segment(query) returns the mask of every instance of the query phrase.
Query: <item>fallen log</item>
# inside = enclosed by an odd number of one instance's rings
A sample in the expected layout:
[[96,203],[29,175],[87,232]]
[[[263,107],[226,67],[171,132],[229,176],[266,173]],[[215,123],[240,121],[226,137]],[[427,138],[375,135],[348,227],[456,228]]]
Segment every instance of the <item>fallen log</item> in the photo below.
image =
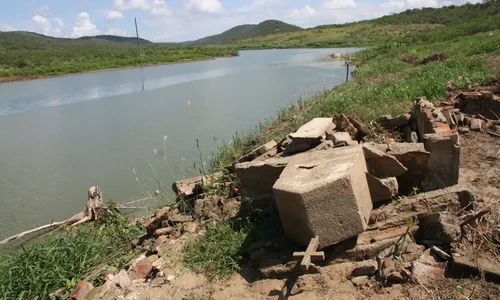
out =
[[97,185],[89,188],[88,193],[88,199],[86,205],[86,210],[79,213],[66,220],[58,222],[52,222],[48,224],[29,230],[20,233],[12,236],[0,241],[0,245],[6,244],[11,241],[22,238],[24,236],[43,230],[54,227],[66,225],[77,226],[84,223],[92,220],[96,220],[102,216],[102,210],[112,215],[112,211],[105,206],[103,200],[102,196],[102,192]]

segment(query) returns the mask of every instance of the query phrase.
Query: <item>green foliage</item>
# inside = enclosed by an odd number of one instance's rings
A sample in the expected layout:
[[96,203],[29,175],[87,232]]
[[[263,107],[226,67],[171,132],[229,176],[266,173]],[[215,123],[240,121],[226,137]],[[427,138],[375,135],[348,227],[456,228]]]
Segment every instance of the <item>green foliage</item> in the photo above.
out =
[[67,228],[61,233],[52,234],[41,241],[22,246],[18,249],[0,255],[0,299],[49,299],[49,294],[61,288],[73,289],[80,280],[84,279],[87,273],[100,264],[106,264],[120,268],[125,262],[126,254],[130,252],[130,241],[142,232],[141,228],[135,227],[127,227],[122,216],[111,216],[100,222],[76,228]]
[[[48,37],[36,34],[24,32],[0,32],[0,77],[26,76],[45,76],[136,66],[140,65],[141,61],[138,54],[137,45],[133,43],[131,38],[124,38],[109,36],[103,36],[72,40]],[[149,43],[141,45],[142,64],[149,65],[171,63],[185,61],[211,59],[215,57],[233,56],[238,55],[237,51],[231,48],[211,47],[191,47],[178,45],[160,44],[153,44]],[[122,41],[118,42],[112,41],[117,39]]]
[[208,45],[227,44],[246,39],[265,36],[267,35],[298,31],[302,30],[302,28],[292,25],[276,20],[268,20],[255,25],[240,25],[232,28],[220,34],[207,37],[188,43],[196,46]]
[[226,278],[235,272],[239,272],[241,263],[244,259],[247,247],[256,241],[276,237],[281,231],[281,224],[278,215],[272,215],[265,217],[259,217],[256,219],[243,219],[230,222],[228,221],[222,221],[208,227],[206,233],[202,236],[186,244],[183,250],[183,259],[186,266],[197,273],[203,273],[210,280],[218,278]]

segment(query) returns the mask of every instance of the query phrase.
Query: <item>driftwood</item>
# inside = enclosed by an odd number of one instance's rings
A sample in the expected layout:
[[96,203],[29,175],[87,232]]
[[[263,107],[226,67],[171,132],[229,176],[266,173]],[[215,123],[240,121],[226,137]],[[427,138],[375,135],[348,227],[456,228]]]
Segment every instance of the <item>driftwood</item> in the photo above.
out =
[[9,242],[20,238],[26,235],[30,234],[46,229],[59,226],[65,225],[76,226],[89,221],[98,219],[102,216],[102,212],[112,213],[104,204],[102,196],[102,192],[98,185],[89,188],[88,193],[88,197],[85,210],[77,214],[66,220],[58,222],[54,222],[26,231],[20,233],[12,236],[0,241],[0,245],[5,244]]

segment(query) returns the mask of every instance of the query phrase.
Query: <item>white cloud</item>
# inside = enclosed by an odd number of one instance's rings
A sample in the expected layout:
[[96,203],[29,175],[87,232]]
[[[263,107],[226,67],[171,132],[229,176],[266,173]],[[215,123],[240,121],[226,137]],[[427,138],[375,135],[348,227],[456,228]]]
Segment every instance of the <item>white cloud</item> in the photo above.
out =
[[395,9],[401,10],[402,9],[406,7],[406,3],[403,1],[399,1],[395,0],[397,1],[389,1],[381,4],[380,6],[384,8]]
[[56,22],[58,27],[63,28],[64,26],[64,21],[60,18],[54,17],[56,18],[51,19]]
[[43,4],[43,5],[35,10],[35,15],[46,16],[52,14],[52,10],[49,8],[47,4]]
[[352,8],[357,6],[356,2],[353,0],[326,0],[321,3],[321,6],[326,9],[329,10],[345,8]]
[[411,7],[437,7],[438,5],[438,1],[436,0],[406,0],[410,8]]
[[261,8],[271,6],[277,4],[281,2],[281,0],[254,0],[250,5],[246,5],[235,10],[238,12],[246,12],[256,10]]
[[114,10],[109,10],[106,12],[105,21],[108,23],[110,23],[123,18],[124,16],[120,11]]
[[129,34],[125,31],[121,29],[111,28],[104,30],[103,32],[102,30],[101,34],[111,35],[124,36],[129,36]]
[[191,12],[206,13],[216,13],[222,11],[222,5],[220,1],[218,0],[189,0],[185,1],[184,6],[187,10]]
[[78,37],[87,36],[98,35],[102,33],[100,29],[98,29],[94,22],[90,19],[90,15],[86,12],[82,12],[80,13],[79,13],[76,19],[75,26],[73,27],[72,34],[73,37]]
[[150,9],[150,14],[153,16],[167,16],[171,15],[171,12],[166,2],[162,0],[154,0],[151,8]]
[[150,3],[146,0],[131,0],[127,1],[123,0],[114,0],[114,7],[118,10],[122,10],[120,11],[126,10],[139,9],[144,10],[148,10],[150,7]]
[[50,34],[51,30],[51,24],[49,20],[41,15],[36,14],[32,16],[32,21],[36,30],[46,35]]
[[296,9],[292,10],[290,14],[286,16],[285,20],[290,23],[302,26],[302,25],[307,24],[310,20],[312,18],[316,15],[316,10],[308,5],[307,4],[304,8]]

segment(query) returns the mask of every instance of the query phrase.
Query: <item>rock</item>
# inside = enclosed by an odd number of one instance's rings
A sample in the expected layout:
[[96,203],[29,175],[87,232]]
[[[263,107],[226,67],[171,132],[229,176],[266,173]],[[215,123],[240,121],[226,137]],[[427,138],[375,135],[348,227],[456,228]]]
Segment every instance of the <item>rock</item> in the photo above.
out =
[[264,248],[260,248],[253,251],[250,254],[250,261],[255,264],[259,264],[266,256],[268,254],[266,250]]
[[358,276],[360,277],[355,277],[351,279],[352,284],[356,287],[362,286],[368,283],[369,279],[369,277],[367,276]]
[[396,270],[386,276],[385,281],[385,282],[387,285],[398,284],[402,284],[407,283],[409,279],[405,271],[403,270]]
[[156,252],[158,247],[164,243],[167,242],[168,239],[167,238],[165,235],[160,235],[153,243],[151,247],[151,251],[154,252]]
[[275,140],[271,140],[265,144],[260,146],[252,151],[236,160],[233,164],[251,161],[262,155],[263,155],[268,152],[275,148],[277,148],[278,144]]
[[372,207],[372,203],[365,174],[367,170],[362,148],[358,146],[349,146],[322,151],[306,153],[294,156],[290,161],[273,188],[276,201],[285,234],[294,242],[302,246],[307,246],[313,237],[318,236],[320,241],[320,249],[355,236],[364,231],[367,225]]
[[194,222],[186,222],[183,227],[185,232],[192,233],[196,233],[198,225]]
[[414,261],[420,257],[424,251],[425,247],[422,245],[420,245],[410,241],[406,241],[402,246],[402,248],[398,254],[402,259],[403,261],[408,262]]
[[181,199],[189,199],[197,196],[203,192],[203,176],[197,176],[195,177],[189,178],[174,182],[173,189],[177,196]]
[[447,122],[446,118],[441,110],[441,109],[435,107],[434,105],[424,98],[417,98],[414,104],[413,110],[413,114],[417,123],[417,131],[419,135],[420,140],[424,140],[424,135],[429,134],[435,134],[438,136],[446,136],[452,134],[452,131]]
[[306,151],[320,144],[325,136],[326,132],[332,131],[335,127],[335,125],[330,118],[316,118],[300,127],[296,132],[290,134],[289,137],[291,141],[286,147],[285,154],[289,154]]
[[452,257],[450,255],[436,246],[433,246],[430,248],[433,253],[438,256],[442,259],[444,260],[448,260]]
[[101,286],[97,287],[93,289],[88,293],[84,299],[87,300],[112,300],[123,299],[123,292],[119,289],[118,288],[115,283],[111,281],[107,281]]
[[470,133],[470,129],[466,127],[459,127],[458,130],[459,133],[464,134]]
[[488,281],[500,284],[500,262],[495,258],[491,258],[487,257],[483,254],[479,253],[476,257],[473,258],[465,255],[459,257],[455,254],[451,262],[451,273],[456,276],[462,278],[466,278],[474,276],[484,275],[484,278]]
[[500,126],[498,125],[491,124],[493,125],[489,125],[488,128],[490,130],[495,132],[500,133]]
[[474,131],[482,131],[483,127],[483,121],[481,119],[473,118],[472,117],[470,125],[470,129]]
[[406,126],[406,125],[410,124],[411,116],[411,114],[406,114],[395,117],[391,115],[385,115],[376,120],[376,122],[386,129],[391,130],[395,128],[402,127]]
[[100,278],[105,274],[113,274],[118,272],[118,268],[117,270],[114,266],[110,266],[108,265],[104,264],[95,268],[89,273],[86,276],[84,280],[90,282],[96,279],[96,278]]
[[337,59],[342,58],[342,54],[337,52],[335,52],[331,54],[330,57]]
[[130,268],[128,272],[129,278],[133,281],[139,279],[145,279],[151,272],[153,268],[151,261],[147,258],[145,257],[141,259],[140,259],[133,264]]
[[161,258],[165,258],[172,255],[176,253],[179,245],[175,244],[166,243],[161,245],[158,248],[158,256]]
[[404,174],[407,170],[395,157],[387,154],[380,150],[373,144],[364,144],[363,147],[367,168],[369,173],[378,178],[395,177]]
[[207,198],[203,199],[199,199],[195,201],[194,214],[196,218],[201,219],[217,219],[218,215],[222,212],[221,211],[217,204],[218,203],[218,199],[214,198]]
[[426,214],[419,217],[419,232],[417,233],[418,239],[423,240],[432,240],[439,241],[443,244],[449,244],[459,239],[461,235],[461,231],[460,226],[456,224],[458,222],[454,217],[447,213],[442,212],[440,213],[436,213]]
[[422,187],[424,191],[429,191],[436,190],[451,186],[458,184],[459,175],[460,153],[460,148],[459,135],[456,133],[448,136],[432,136],[428,138],[425,144],[425,149],[431,153],[426,166],[426,175],[424,179]]
[[162,271],[163,267],[164,267],[165,261],[163,258],[159,258],[152,262],[152,266],[153,270],[157,272]]
[[365,276],[363,275],[371,276],[375,274],[378,268],[378,263],[374,260],[365,260],[367,261],[360,262],[358,263],[351,273],[351,276],[354,277]]
[[165,236],[167,234],[173,232],[173,227],[165,227],[167,228],[162,228],[155,230],[154,235],[157,237]]
[[389,200],[398,195],[398,183],[396,177],[391,177],[383,179],[379,179],[375,177],[369,173],[366,173],[367,179],[371,197],[373,203]]
[[352,139],[354,140],[358,140],[359,136],[359,134],[358,130],[349,120],[344,114],[338,114],[333,117],[333,122],[335,123],[337,131],[343,131],[348,132]]
[[275,211],[274,204],[273,186],[283,171],[290,160],[290,157],[285,157],[281,158],[274,158],[264,161],[249,162],[237,164],[235,167],[236,174],[240,182],[241,194],[241,210],[250,212],[261,211],[267,213],[271,213]]
[[127,271],[122,269],[119,273],[110,278],[110,281],[115,283],[118,286],[123,289],[125,289],[131,286],[132,284],[131,280],[127,272]]
[[90,291],[94,288],[92,284],[86,281],[81,281],[76,287],[69,297],[70,300],[81,300],[85,299],[86,295],[90,293]]
[[168,221],[173,224],[178,223],[192,222],[193,221],[193,217],[188,215],[172,214],[174,215],[169,216]]
[[440,267],[432,266],[417,261],[412,263],[412,265],[411,269],[413,277],[419,280],[419,282],[426,283],[432,282],[437,279],[445,277],[444,276],[444,267]]
[[383,151],[383,152],[396,158],[408,171],[405,173],[397,177],[399,188],[399,194],[408,195],[414,192],[414,188],[422,189],[422,184],[426,174],[426,166],[431,154],[427,151],[426,151],[423,143],[394,143],[389,145],[376,145],[378,149]]
[[410,125],[406,125],[402,128],[402,132],[404,140],[407,143],[418,143],[418,134],[414,131],[412,129]]
[[348,119],[353,126],[357,129],[360,138],[369,135],[370,132],[366,126],[357,116],[351,115],[347,117],[349,118]]
[[500,114],[500,99],[493,94],[492,92],[488,91],[481,92],[464,92],[459,95],[459,107],[462,112],[472,115],[478,115],[480,114],[485,117],[491,119],[497,119]]
[[156,211],[156,212],[152,217],[148,218],[144,224],[143,224],[147,231],[148,235],[152,235],[156,229],[162,228],[161,227],[161,225],[162,221],[168,217],[169,208],[170,207],[166,206],[162,208]]
[[333,141],[334,145],[342,143],[344,143],[348,145],[350,145],[354,144],[354,142],[348,132],[340,131],[335,131],[327,134],[327,139]]

